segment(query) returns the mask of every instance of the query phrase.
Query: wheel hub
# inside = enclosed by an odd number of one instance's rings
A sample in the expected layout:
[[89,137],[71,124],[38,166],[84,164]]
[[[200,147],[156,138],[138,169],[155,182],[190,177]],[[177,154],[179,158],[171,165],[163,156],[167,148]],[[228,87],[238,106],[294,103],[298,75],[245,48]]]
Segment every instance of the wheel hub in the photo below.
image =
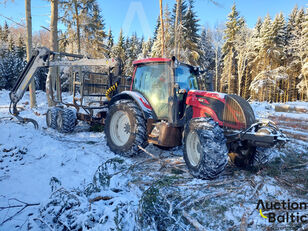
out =
[[127,114],[123,111],[117,111],[112,117],[110,124],[110,135],[113,142],[115,144],[118,146],[122,146],[126,144],[128,141],[130,137],[131,131],[131,126],[129,118]]
[[201,146],[199,138],[196,132],[190,132],[187,137],[186,143],[187,141],[186,148],[187,154],[190,164],[195,167],[196,166],[199,164],[201,157]]

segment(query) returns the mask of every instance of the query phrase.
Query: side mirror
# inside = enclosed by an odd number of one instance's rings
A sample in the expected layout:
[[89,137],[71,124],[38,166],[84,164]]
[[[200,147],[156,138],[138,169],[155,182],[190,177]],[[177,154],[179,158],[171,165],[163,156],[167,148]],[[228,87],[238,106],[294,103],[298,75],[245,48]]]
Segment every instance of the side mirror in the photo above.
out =
[[172,62],[172,66],[173,68],[177,68],[179,65],[179,63],[175,56],[174,56],[171,58]]

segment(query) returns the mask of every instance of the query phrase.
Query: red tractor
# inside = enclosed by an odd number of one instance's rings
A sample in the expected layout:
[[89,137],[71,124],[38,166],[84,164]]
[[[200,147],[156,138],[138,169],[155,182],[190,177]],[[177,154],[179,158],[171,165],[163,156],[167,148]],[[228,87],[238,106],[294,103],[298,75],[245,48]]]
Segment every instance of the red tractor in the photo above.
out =
[[279,142],[284,142],[286,138],[271,121],[256,121],[254,113],[249,103],[239,96],[200,90],[199,83],[201,73],[198,67],[178,62],[175,58],[170,59],[160,58],[151,58],[133,62],[134,72],[130,89],[114,95],[109,103],[109,109],[105,123],[105,132],[108,145],[113,152],[126,156],[131,156],[135,155],[150,143],[167,148],[183,145],[184,159],[190,172],[195,178],[212,179],[218,176],[224,169],[228,161],[228,154],[233,162],[239,166],[248,166],[252,164],[256,151],[256,147],[270,147]]
[[[108,145],[113,152],[126,156],[134,156],[150,143],[166,148],[174,147],[183,144],[184,159],[192,175],[199,178],[212,179],[223,171],[228,161],[228,153],[231,160],[238,166],[251,166],[256,153],[256,146],[268,147],[287,140],[272,121],[256,121],[254,113],[248,102],[236,95],[230,95],[208,91],[202,91],[199,82],[202,77],[199,68],[179,62],[175,59],[155,58],[140,60],[133,63],[135,67],[130,89],[125,91],[128,78],[118,76],[120,68],[119,62],[113,59],[92,59],[79,55],[54,52],[44,48],[38,48],[19,77],[14,87],[10,93],[10,112],[22,123],[32,122],[38,128],[38,123],[34,119],[20,117],[17,104],[23,96],[26,90],[38,69],[43,67],[64,66],[79,67],[79,71],[74,73],[73,88],[73,104],[55,100],[56,107],[48,109],[46,116],[47,127],[55,128],[60,132],[72,132],[79,119],[91,123],[105,124],[105,132]],[[102,73],[82,72],[80,66],[100,66],[107,74]],[[90,100],[86,105],[85,97]],[[124,86],[117,86],[124,81]],[[75,111],[67,107],[75,107]],[[92,100],[93,96],[99,100]],[[95,116],[94,111],[99,111]],[[61,57],[67,57],[63,61]],[[94,88],[93,93],[89,90]]]

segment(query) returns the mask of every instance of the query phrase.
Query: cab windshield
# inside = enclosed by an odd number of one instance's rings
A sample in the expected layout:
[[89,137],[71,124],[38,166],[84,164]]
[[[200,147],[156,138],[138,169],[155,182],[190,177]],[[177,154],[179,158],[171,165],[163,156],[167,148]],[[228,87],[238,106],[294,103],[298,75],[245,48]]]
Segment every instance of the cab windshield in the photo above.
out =
[[192,90],[198,90],[197,76],[194,72],[191,67],[184,65],[180,65],[175,71],[175,82],[178,83],[181,89]]

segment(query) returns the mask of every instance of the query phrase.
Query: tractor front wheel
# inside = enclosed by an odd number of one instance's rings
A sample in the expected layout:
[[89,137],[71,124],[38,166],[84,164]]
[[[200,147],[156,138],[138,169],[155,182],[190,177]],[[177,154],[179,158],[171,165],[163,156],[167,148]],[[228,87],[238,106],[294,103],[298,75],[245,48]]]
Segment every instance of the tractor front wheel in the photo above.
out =
[[147,141],[146,122],[139,107],[131,100],[120,100],[113,104],[109,109],[105,124],[105,133],[107,141],[107,144],[112,152],[125,156],[132,156],[137,154],[141,151],[138,146],[143,147],[147,146]]
[[197,118],[192,120],[185,126],[184,141],[184,159],[189,170],[192,175],[197,178],[206,179],[213,179],[217,177],[224,169],[228,161],[228,151],[223,131],[216,122],[209,118]]

